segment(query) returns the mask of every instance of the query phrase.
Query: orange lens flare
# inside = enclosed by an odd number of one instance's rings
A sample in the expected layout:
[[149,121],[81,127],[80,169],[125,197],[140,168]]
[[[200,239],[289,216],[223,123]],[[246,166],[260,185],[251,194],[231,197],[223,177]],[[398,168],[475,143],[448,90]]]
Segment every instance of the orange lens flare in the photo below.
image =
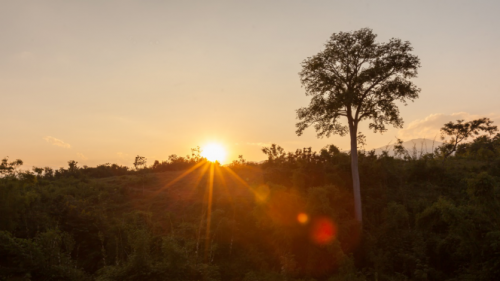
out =
[[299,213],[297,217],[298,222],[302,224],[306,224],[309,220],[309,218],[307,214],[303,213]]
[[266,185],[259,185],[254,191],[255,198],[257,202],[261,203],[265,202],[268,197],[270,193],[270,190],[268,186]]
[[313,241],[317,244],[322,245],[326,245],[330,243],[336,238],[337,230],[336,226],[335,225],[331,219],[327,218],[320,218],[316,220],[315,219],[312,229],[311,237]]

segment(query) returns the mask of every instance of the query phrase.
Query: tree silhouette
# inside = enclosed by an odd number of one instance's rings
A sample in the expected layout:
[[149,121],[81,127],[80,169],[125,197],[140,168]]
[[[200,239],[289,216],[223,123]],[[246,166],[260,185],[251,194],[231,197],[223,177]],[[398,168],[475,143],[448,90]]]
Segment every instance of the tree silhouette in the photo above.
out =
[[2,159],[0,163],[0,175],[4,174],[11,175],[16,169],[18,167],[23,165],[23,161],[19,159],[18,159],[14,161],[8,162],[8,157],[6,157]]
[[[375,42],[376,35],[369,28],[364,28],[357,31],[334,33],[325,45],[325,49],[314,56],[308,58],[302,62],[301,81],[307,95],[312,97],[309,106],[297,110],[297,118],[301,121],[296,124],[296,133],[300,136],[306,128],[313,125],[318,137],[329,136],[333,134],[346,135],[349,131],[351,151],[351,164],[356,218],[361,224],[362,216],[357,147],[358,123],[364,120],[370,120],[369,128],[377,132],[385,132],[387,123],[402,128],[403,121],[399,114],[399,110],[395,102],[399,101],[406,105],[406,101],[416,99],[420,90],[409,79],[417,76],[417,70],[420,65],[419,58],[410,53],[413,49],[408,41],[393,38],[386,43],[379,43]],[[341,119],[347,121],[347,125],[341,123]]]
[[457,150],[457,146],[463,141],[468,139],[470,137],[479,135],[482,132],[491,135],[498,131],[497,126],[492,125],[493,121],[488,118],[482,118],[470,121],[464,123],[464,120],[457,120],[457,123],[450,122],[445,124],[441,129],[442,137],[441,135],[442,140],[445,140],[445,136],[450,136],[452,137],[448,140],[441,146],[436,149],[436,153],[443,155],[443,161],[453,153]]
[[146,167],[147,159],[145,157],[137,155],[135,158],[134,162],[133,164],[135,169],[138,170]]
[[[134,162],[133,164],[136,170],[137,171],[139,172],[141,176],[140,176],[142,184],[142,193],[144,193],[144,185],[146,176],[145,173],[146,166],[147,162],[147,158],[143,157],[144,156],[137,155],[135,158]],[[141,169],[142,167],[142,171]]]

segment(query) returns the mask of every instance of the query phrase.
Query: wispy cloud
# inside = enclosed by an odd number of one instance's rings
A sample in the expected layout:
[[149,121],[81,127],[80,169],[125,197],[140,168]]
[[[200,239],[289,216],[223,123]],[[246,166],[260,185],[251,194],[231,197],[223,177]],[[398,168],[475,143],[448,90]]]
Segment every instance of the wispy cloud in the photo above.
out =
[[271,146],[271,143],[258,142],[254,143],[249,142],[245,143],[246,145],[259,146]]
[[407,127],[403,129],[398,132],[398,138],[406,141],[409,140],[418,138],[439,139],[440,135],[440,129],[447,123],[451,121],[462,120],[469,121],[483,117],[487,117],[494,121],[494,124],[499,125],[500,119],[500,114],[492,114],[476,115],[465,112],[456,112],[458,113],[446,114],[439,113],[437,114],[432,114],[428,116],[423,119],[419,119],[409,123]]
[[84,155],[85,154],[80,153],[75,154],[78,155],[76,156],[83,160],[87,160],[89,158]]
[[122,152],[117,152],[116,154],[122,159],[130,157],[130,155]]
[[50,136],[47,136],[43,138],[44,140],[53,145],[62,147],[67,148],[71,148],[71,145],[61,140]]

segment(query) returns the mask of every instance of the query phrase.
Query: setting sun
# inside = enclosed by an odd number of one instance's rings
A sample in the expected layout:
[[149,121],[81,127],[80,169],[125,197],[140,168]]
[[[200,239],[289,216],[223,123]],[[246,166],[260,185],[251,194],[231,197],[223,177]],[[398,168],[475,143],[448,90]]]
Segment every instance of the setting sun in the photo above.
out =
[[224,148],[219,144],[215,143],[210,143],[202,148],[201,156],[205,157],[208,160],[212,162],[218,161],[219,163],[223,163],[225,159],[226,155],[226,152]]

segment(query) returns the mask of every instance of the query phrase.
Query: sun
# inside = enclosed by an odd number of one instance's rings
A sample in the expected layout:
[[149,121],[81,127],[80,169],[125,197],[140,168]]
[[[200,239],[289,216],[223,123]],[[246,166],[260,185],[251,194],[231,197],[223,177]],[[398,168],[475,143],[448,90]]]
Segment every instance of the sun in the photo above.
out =
[[206,145],[202,148],[201,156],[212,162],[216,162],[217,160],[220,164],[221,163],[225,160],[226,155],[226,151],[225,150],[220,144],[215,143],[211,143]]

